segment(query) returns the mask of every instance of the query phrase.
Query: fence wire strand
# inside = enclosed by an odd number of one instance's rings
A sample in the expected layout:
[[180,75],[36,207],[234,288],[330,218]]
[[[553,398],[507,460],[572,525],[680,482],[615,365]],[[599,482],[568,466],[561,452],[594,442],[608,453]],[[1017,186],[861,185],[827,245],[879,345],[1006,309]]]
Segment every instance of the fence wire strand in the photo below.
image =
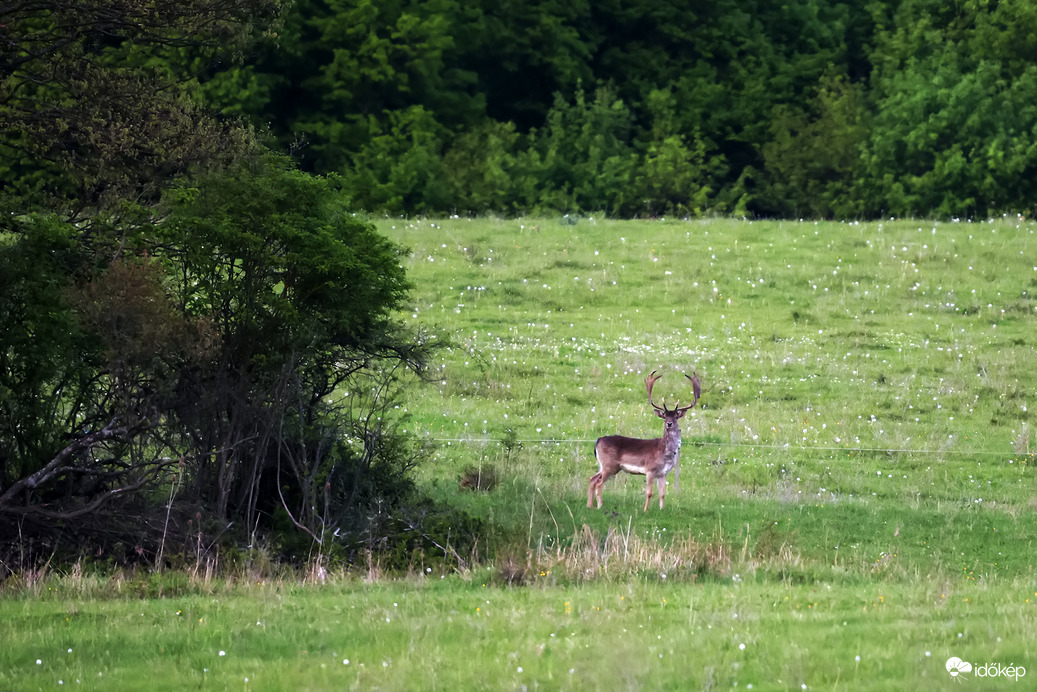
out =
[[[763,444],[685,440],[686,444],[703,447],[732,447],[765,450],[806,451],[817,451],[851,453],[868,453],[969,456],[992,456],[1035,457],[1037,453],[1027,452],[976,450],[955,450],[864,447],[843,447],[779,444]],[[597,438],[589,439],[555,438],[523,438],[508,441],[513,443],[546,444],[584,444],[596,442]],[[434,443],[504,443],[503,438],[428,438]]]

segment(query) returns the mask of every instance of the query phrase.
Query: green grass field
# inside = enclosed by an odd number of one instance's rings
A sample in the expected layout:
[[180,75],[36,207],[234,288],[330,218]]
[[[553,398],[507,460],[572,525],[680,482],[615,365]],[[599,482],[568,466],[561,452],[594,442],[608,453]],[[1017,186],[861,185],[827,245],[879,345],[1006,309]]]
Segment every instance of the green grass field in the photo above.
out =
[[[333,573],[329,584],[184,582],[157,598],[140,576],[121,585],[56,574],[0,597],[0,689],[463,689],[943,689],[962,681],[970,689],[1022,688],[1037,677],[1036,438],[1030,422],[1037,381],[1037,223],[1008,217],[979,223],[897,221],[849,223],[572,219],[380,220],[379,229],[411,250],[405,264],[416,287],[407,319],[448,340],[433,384],[415,390],[400,413],[409,431],[437,441],[434,457],[418,469],[419,483],[432,495],[484,519],[490,529],[478,556],[430,560],[399,580]],[[642,379],[657,369],[656,399],[691,401],[685,373],[698,372],[703,398],[684,420],[680,488],[671,474],[665,509],[643,512],[644,478],[623,475],[605,484],[603,511],[585,507],[595,439],[604,434],[656,437],[662,425],[647,403]],[[459,480],[474,468],[497,479],[490,491],[463,489]],[[974,665],[954,679],[944,666],[953,655]]]

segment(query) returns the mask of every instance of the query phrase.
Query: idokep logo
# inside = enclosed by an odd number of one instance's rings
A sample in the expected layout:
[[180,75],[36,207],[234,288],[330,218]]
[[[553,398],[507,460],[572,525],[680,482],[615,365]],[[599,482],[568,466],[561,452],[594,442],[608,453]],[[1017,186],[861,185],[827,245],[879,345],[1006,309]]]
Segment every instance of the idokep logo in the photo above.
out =
[[946,661],[945,668],[952,677],[958,677],[960,674],[972,672],[972,664],[957,657],[951,657]]
[[990,678],[1003,678],[1017,682],[1027,674],[1024,666],[1006,665],[998,663],[973,664],[958,657],[950,657],[945,664],[945,668],[952,678],[964,679],[963,674],[972,673],[975,677]]

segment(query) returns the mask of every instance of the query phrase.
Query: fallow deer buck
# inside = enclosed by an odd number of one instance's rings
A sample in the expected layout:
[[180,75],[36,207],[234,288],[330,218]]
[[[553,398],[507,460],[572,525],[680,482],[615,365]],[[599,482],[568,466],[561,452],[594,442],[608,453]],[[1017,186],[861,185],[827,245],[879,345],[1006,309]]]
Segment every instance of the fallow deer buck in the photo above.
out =
[[647,484],[644,511],[647,511],[653,492],[653,481],[658,484],[660,509],[664,507],[665,489],[665,477],[679,462],[681,438],[678,422],[686,412],[695,406],[701,394],[701,388],[697,376],[685,376],[691,381],[695,398],[689,406],[679,407],[679,399],[673,410],[655,404],[652,398],[652,390],[655,383],[661,376],[654,371],[645,381],[649,402],[658,416],[664,420],[664,437],[653,439],[641,439],[615,435],[601,437],[595,443],[595,456],[599,466],[599,472],[592,476],[588,488],[588,507],[592,507],[593,500],[596,494],[598,508],[602,508],[602,487],[605,482],[621,471],[646,476]]

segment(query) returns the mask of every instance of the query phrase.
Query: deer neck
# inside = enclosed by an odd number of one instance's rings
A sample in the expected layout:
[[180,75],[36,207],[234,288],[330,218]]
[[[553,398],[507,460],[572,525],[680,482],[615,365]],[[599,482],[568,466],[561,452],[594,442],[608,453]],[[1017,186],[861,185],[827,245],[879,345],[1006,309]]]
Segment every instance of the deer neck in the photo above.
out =
[[662,440],[662,444],[664,456],[668,458],[676,455],[679,451],[681,444],[681,435],[679,426],[675,424],[672,428],[665,431]]

